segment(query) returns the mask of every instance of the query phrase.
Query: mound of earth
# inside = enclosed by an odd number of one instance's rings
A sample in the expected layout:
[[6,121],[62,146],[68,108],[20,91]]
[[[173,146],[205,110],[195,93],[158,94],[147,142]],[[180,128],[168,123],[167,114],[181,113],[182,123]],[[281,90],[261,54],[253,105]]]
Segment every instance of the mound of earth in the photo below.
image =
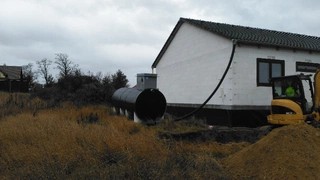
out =
[[296,125],[290,125],[277,128],[255,143],[228,157],[224,160],[222,164],[226,172],[234,179],[319,179],[320,175],[319,166],[320,168],[320,130],[309,125],[305,124],[300,124]]

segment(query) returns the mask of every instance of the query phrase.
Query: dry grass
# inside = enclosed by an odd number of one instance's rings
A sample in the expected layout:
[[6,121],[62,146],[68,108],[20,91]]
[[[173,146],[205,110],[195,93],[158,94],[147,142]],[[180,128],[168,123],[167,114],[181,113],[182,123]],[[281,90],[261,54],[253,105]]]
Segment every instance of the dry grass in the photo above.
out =
[[199,179],[208,178],[212,179],[225,177],[219,164],[215,159],[220,157],[228,154],[220,144],[199,144],[193,145],[189,143],[177,142],[168,143],[158,138],[158,127],[149,127],[129,121],[124,117],[110,115],[110,108],[103,106],[92,106],[80,108],[75,107],[68,103],[64,103],[59,108],[39,110],[36,114],[31,111],[23,112],[19,114],[6,116],[0,120],[0,169],[1,179],[169,179],[173,178],[180,179]]
[[32,99],[21,109],[3,115],[0,121],[0,179],[173,179],[226,179],[222,168],[218,162],[220,158],[225,157],[247,146],[246,143],[233,144],[203,143],[178,142],[159,139],[157,133],[170,130],[175,131],[190,128],[190,125],[179,124],[170,129],[170,123],[159,126],[148,127],[129,121],[125,117],[113,116],[110,108],[106,106],[90,106],[78,108],[69,103],[64,103],[54,109],[45,109],[46,104],[39,99]]
[[161,123],[156,126],[157,131],[164,133],[168,132],[173,133],[181,133],[192,132],[202,130],[206,130],[208,127],[205,120],[201,119],[196,119],[195,117],[191,117],[193,118],[187,120],[175,121],[171,118],[166,119],[161,121]]
[[276,129],[259,141],[253,144],[245,143],[236,143],[220,144],[209,140],[196,142],[168,139],[159,139],[159,133],[178,133],[191,132],[206,129],[205,125],[195,119],[188,121],[176,123],[171,120],[165,120],[162,124],[155,126],[146,126],[129,121],[125,117],[113,116],[110,108],[106,106],[96,106],[76,107],[69,102],[60,104],[57,108],[48,108],[48,103],[36,98],[32,99],[26,94],[14,94],[10,96],[2,94],[0,101],[0,179],[307,179],[317,179],[320,174],[318,170],[320,145],[320,130],[305,124],[287,126]]
[[37,113],[38,110],[47,108],[48,107],[48,103],[38,98],[30,98],[30,94],[26,93],[12,93],[0,92],[0,119],[3,117],[10,115],[15,115],[24,112],[30,112]]

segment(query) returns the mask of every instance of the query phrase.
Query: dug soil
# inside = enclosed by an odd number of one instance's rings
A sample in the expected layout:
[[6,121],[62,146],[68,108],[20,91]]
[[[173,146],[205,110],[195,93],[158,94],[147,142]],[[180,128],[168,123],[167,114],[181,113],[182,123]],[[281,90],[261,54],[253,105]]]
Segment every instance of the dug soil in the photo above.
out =
[[308,179],[308,180],[320,178],[320,128],[315,128],[307,124],[299,124],[297,125],[291,125],[275,128],[271,132],[254,143],[232,155],[222,159],[221,164],[226,173],[232,179]]
[[187,132],[183,133],[179,132],[175,133],[176,132],[171,132],[159,133],[159,137],[162,138],[169,139],[173,139],[177,141],[183,140],[184,141],[198,142],[201,141],[212,141],[225,144],[227,143],[234,142],[246,142],[253,143],[259,140],[270,132],[273,128],[270,126],[264,126],[255,128],[241,127],[233,127],[217,126],[213,126],[206,130],[202,130],[194,132]]

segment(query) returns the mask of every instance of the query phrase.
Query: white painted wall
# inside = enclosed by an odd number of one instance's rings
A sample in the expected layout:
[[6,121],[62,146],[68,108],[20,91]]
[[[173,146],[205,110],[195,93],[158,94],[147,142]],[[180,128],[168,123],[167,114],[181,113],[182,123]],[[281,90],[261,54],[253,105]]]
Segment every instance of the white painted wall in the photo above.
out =
[[[157,65],[156,72],[158,74],[157,83],[159,90],[163,93],[167,100],[167,103],[184,103],[201,104],[211,93],[213,88],[215,88],[227,64],[232,48],[232,42],[229,40],[221,37],[215,36],[208,32],[185,23],[181,27],[160,61]],[[210,103],[222,103],[222,99],[215,99]]]
[[[200,104],[204,102],[217,85],[228,63],[231,54],[232,44],[231,40],[221,37],[209,32],[191,25],[183,23],[170,45],[157,65],[156,72],[158,75],[157,84],[159,89],[164,95],[168,103]],[[319,53],[313,53],[311,54],[307,51],[295,51],[288,49],[277,49],[273,47],[262,47],[241,45],[236,47],[236,49],[232,65],[225,79],[220,88],[212,99],[207,103],[211,105],[246,106],[269,106],[272,98],[271,87],[257,87],[256,78],[256,58],[272,58],[281,60],[285,60],[285,75],[299,74],[301,72],[296,72],[295,62],[298,61],[304,62],[305,61],[320,63],[320,57]]]
[[[285,75],[290,75],[299,74],[302,72],[296,72],[296,61],[303,62],[309,61],[316,63],[320,63],[320,57],[319,53],[313,53],[311,54],[307,51],[293,51],[293,49],[285,49],[281,48],[277,50],[275,47],[263,47],[258,48],[257,46],[240,46],[242,47],[237,47],[236,54],[234,59],[232,72],[233,74],[232,78],[233,86],[233,94],[229,94],[229,101],[232,101],[231,105],[245,105],[266,106],[270,105],[270,101],[272,100],[272,92],[271,87],[267,87],[263,86],[258,87],[256,81],[257,72],[256,69],[257,64],[256,59],[259,58],[268,59],[285,60]],[[303,73],[306,74],[311,74],[309,73]]]

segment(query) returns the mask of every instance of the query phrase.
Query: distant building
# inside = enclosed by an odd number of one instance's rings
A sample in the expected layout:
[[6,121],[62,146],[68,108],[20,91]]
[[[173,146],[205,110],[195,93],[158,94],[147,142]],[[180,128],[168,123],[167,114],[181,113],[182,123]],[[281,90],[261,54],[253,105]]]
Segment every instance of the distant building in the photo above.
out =
[[22,67],[18,66],[10,66],[2,65],[4,66],[0,66],[0,91],[13,92],[28,92],[28,85],[29,83],[27,81],[23,80],[22,71]]

